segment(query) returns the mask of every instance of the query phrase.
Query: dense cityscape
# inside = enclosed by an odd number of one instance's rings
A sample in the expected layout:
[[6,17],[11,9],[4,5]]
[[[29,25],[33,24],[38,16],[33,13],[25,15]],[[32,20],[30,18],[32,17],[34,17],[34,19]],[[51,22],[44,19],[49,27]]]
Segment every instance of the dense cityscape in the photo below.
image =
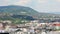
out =
[[55,21],[48,23],[49,22],[43,23],[39,21],[41,20],[35,20],[31,21],[28,23],[19,24],[15,24],[8,20],[3,20],[5,21],[0,21],[0,33],[4,33],[15,34],[59,34],[60,32],[60,22],[59,21]]

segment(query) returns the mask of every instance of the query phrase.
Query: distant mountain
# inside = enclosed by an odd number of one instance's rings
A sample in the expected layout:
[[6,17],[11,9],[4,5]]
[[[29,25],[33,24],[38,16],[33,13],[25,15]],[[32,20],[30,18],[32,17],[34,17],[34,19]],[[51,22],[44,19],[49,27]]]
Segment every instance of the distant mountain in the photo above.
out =
[[31,16],[35,18],[39,18],[37,19],[42,18],[53,18],[55,15],[55,17],[59,17],[60,19],[59,15],[55,14],[44,13],[40,13],[35,10],[31,8],[22,6],[17,6],[12,5],[8,6],[0,6],[0,16],[2,16],[6,15],[4,16],[9,15],[7,16],[16,15],[26,15]]
[[6,13],[13,14],[24,15],[35,15],[39,13],[31,8],[22,6],[0,6],[0,13]]
[[51,12],[49,13],[56,14],[60,14],[60,12]]

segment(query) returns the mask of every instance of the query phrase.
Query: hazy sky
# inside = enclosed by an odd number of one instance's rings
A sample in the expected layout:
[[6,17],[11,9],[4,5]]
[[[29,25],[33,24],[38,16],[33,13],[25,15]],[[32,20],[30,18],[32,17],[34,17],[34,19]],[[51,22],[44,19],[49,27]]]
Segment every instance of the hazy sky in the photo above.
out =
[[31,7],[36,10],[40,12],[60,12],[60,0],[0,0],[0,6],[11,5],[18,5]]

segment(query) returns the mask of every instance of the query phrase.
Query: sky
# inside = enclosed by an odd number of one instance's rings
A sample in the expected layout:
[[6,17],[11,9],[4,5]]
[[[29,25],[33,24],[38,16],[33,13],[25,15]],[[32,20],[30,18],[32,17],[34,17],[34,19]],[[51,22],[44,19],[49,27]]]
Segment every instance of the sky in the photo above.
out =
[[60,13],[60,0],[0,0],[0,6],[13,5],[25,6],[30,7],[38,11],[39,12],[52,13]]

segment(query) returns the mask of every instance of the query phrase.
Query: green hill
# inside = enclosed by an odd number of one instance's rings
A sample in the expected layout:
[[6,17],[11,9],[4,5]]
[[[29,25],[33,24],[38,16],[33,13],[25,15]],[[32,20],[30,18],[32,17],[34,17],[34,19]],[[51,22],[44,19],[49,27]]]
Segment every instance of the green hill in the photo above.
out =
[[0,13],[5,13],[10,14],[21,15],[35,15],[39,13],[31,8],[22,6],[0,6]]
[[[56,18],[56,17],[59,18],[60,18],[59,15],[46,13],[40,13],[35,10],[31,8],[22,6],[17,6],[12,5],[8,6],[0,6],[0,16],[4,16],[8,15],[6,16],[17,15],[26,15],[31,16],[35,18],[39,18],[37,19],[42,18]],[[53,17],[54,15],[55,17]]]

